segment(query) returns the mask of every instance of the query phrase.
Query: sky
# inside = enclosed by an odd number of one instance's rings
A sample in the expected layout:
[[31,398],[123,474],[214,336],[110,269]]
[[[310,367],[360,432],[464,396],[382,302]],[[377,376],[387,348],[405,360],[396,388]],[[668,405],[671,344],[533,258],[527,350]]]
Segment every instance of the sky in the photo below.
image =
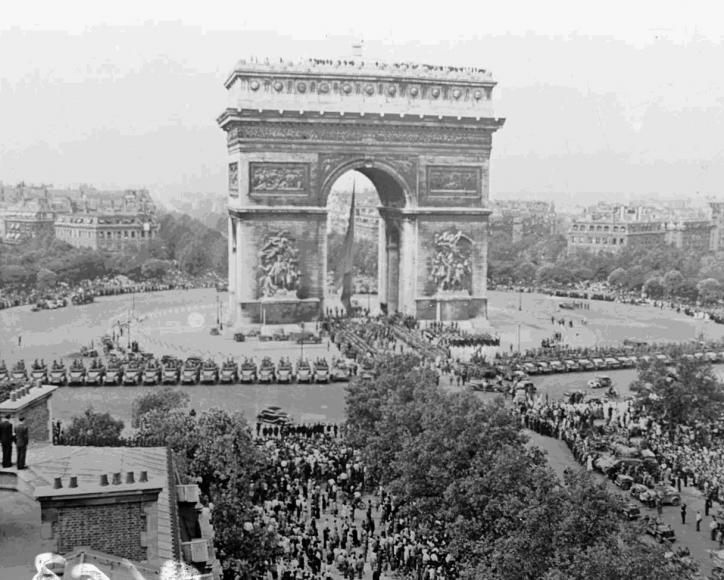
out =
[[240,58],[347,58],[354,40],[363,39],[365,59],[483,67],[492,71],[498,85],[494,92],[496,115],[507,118],[504,128],[495,134],[491,164],[491,197],[538,197],[565,202],[615,197],[623,199],[655,195],[666,197],[724,198],[724,78],[722,74],[724,23],[715,2],[629,1],[594,3],[567,0],[494,2],[449,0],[441,2],[367,0],[355,3],[310,0],[306,2],[163,2],[128,0],[120,4],[71,0],[64,2],[26,2],[0,8],[0,180],[12,184],[22,181],[67,186],[90,184],[100,188],[146,187],[161,197],[189,191],[225,191],[225,139],[215,120],[227,104],[223,81]]

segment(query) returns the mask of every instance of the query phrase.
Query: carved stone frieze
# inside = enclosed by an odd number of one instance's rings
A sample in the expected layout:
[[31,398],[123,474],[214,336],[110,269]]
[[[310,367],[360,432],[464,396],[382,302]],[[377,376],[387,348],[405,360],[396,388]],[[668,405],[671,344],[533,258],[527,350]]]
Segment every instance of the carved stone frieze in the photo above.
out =
[[479,195],[481,191],[481,167],[457,166],[427,166],[427,190],[429,195],[434,196],[470,196]]
[[431,127],[427,126],[377,125],[345,125],[341,124],[327,125],[316,124],[254,122],[244,121],[233,126],[227,131],[229,147],[241,140],[287,141],[375,144],[443,144],[468,145],[484,148],[491,147],[491,133],[489,129]]
[[306,194],[309,190],[309,165],[305,163],[282,163],[250,162],[249,167],[249,193],[254,194]]

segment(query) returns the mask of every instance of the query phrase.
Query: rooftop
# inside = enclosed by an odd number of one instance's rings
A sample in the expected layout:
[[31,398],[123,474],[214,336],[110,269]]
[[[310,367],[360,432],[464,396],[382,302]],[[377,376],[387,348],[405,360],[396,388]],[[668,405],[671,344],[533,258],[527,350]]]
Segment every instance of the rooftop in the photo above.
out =
[[[127,472],[147,472],[150,486],[163,487],[158,498],[158,551],[161,560],[177,559],[174,547],[169,486],[168,459],[166,449],[162,447],[149,448],[57,446],[43,444],[31,446],[28,451],[28,469],[18,472],[18,492],[0,491],[0,510],[3,514],[0,524],[0,561],[2,565],[0,580],[7,578],[30,578],[35,572],[33,565],[34,557],[41,552],[41,527],[40,504],[34,497],[36,489],[53,485],[55,478],[62,477],[63,489],[67,489],[70,476],[77,476],[79,492],[85,489],[97,489],[100,476],[106,474],[122,473],[124,478]],[[121,486],[109,485],[106,489],[112,490]]]

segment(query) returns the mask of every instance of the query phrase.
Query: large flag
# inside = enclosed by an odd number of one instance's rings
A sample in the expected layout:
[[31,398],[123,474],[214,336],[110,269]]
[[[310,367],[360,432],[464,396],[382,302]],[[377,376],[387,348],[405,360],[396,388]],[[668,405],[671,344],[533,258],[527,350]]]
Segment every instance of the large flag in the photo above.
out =
[[340,261],[336,269],[336,288],[342,287],[341,301],[348,313],[352,310],[351,302],[352,290],[353,261],[354,243],[354,224],[355,202],[355,188],[356,182],[353,182],[352,194],[349,219]]

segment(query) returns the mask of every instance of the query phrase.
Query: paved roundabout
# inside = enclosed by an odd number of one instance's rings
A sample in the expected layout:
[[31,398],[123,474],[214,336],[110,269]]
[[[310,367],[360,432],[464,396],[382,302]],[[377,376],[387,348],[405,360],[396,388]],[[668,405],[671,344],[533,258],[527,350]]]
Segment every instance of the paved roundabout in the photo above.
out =
[[[11,363],[17,360],[68,358],[85,346],[118,328],[117,323],[126,321],[133,308],[132,338],[138,339],[143,349],[159,354],[196,355],[216,358],[252,356],[258,360],[263,356],[299,358],[301,346],[286,342],[259,342],[255,337],[243,343],[234,343],[230,329],[226,328],[220,336],[210,336],[209,329],[216,324],[217,298],[225,312],[227,295],[211,289],[191,290],[101,297],[91,304],[35,313],[24,307],[0,311],[0,357]],[[585,346],[620,343],[626,337],[652,341],[681,341],[693,339],[703,333],[709,339],[724,337],[724,326],[693,319],[673,311],[611,303],[591,302],[591,310],[570,311],[558,309],[559,298],[525,293],[520,301],[518,293],[490,292],[490,320],[506,351],[517,338],[517,326],[521,325],[521,349],[530,348],[562,326],[550,324],[551,315],[574,320],[574,326],[563,330],[570,345]],[[198,410],[214,407],[242,410],[252,421],[258,411],[269,405],[277,405],[288,411],[295,420],[336,422],[344,420],[344,383],[327,385],[201,385],[177,387],[190,393],[192,406]],[[158,387],[63,387],[53,397],[53,413],[63,421],[81,412],[89,405],[129,421],[134,397]],[[541,391],[556,399],[571,388],[584,388],[591,375],[586,372],[534,378]],[[304,345],[304,357],[336,356],[334,345]],[[609,371],[621,395],[625,395],[634,370]]]

